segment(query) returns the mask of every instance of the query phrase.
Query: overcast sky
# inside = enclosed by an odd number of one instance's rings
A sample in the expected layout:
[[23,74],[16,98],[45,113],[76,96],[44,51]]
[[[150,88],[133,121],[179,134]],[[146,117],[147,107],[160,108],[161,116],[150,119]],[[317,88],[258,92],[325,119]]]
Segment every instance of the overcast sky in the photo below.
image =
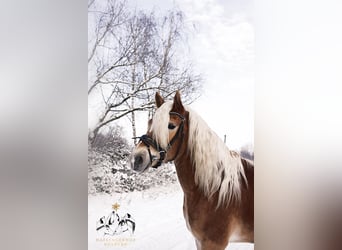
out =
[[228,1],[208,0],[200,1],[191,0],[187,1],[178,1],[180,6],[184,11],[189,22],[194,22],[196,26],[197,30],[196,34],[190,42],[192,49],[192,56],[204,77],[203,95],[192,105],[207,122],[214,131],[222,138],[224,134],[227,134],[227,146],[233,149],[237,149],[247,143],[253,143],[254,132],[254,32],[252,20],[251,1]]
[[[183,11],[185,15],[185,21],[191,31],[188,37],[190,48],[189,56],[195,67],[203,76],[203,95],[191,105],[204,119],[215,132],[222,138],[226,134],[228,148],[237,149],[246,144],[253,144],[254,133],[254,35],[252,1],[248,0],[203,0],[199,1],[193,0],[178,0],[174,1],[168,0],[161,1],[153,0],[129,0],[130,4],[138,8],[153,9],[158,12],[162,12],[175,6]],[[146,117],[140,117],[137,130],[138,135],[146,133],[147,122]],[[92,119],[92,113],[89,111],[90,123]]]

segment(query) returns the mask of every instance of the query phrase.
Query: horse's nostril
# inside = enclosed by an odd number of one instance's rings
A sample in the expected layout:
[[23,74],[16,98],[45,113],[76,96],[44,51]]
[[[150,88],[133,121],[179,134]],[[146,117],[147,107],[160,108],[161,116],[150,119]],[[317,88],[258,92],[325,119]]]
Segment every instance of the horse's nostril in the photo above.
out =
[[141,155],[137,155],[139,156],[136,156],[134,162],[136,166],[142,164],[143,162],[143,157]]

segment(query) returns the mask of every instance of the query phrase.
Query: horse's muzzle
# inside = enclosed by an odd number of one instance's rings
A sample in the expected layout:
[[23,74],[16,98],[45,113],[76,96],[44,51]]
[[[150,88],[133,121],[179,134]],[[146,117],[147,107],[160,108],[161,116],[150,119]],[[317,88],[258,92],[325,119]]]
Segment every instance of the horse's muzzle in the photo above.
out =
[[138,155],[134,157],[134,160],[133,169],[136,170],[140,168],[144,161],[142,156],[140,155]]
[[149,166],[150,162],[149,157],[146,151],[144,150],[140,150],[137,152],[133,152],[131,156],[130,157],[130,161],[131,167],[134,171],[141,172],[145,171]]

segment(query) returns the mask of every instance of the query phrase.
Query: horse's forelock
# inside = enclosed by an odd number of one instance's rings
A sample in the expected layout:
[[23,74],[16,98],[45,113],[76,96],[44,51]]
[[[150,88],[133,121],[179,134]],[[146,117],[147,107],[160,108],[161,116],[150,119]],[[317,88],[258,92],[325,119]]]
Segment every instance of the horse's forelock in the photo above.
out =
[[164,103],[156,110],[156,111],[153,118],[152,123],[150,127],[150,131],[148,132],[151,132],[154,139],[162,148],[166,148],[169,143],[169,135],[168,124],[170,119],[170,115],[169,114],[172,108],[173,104],[172,102],[168,101]]

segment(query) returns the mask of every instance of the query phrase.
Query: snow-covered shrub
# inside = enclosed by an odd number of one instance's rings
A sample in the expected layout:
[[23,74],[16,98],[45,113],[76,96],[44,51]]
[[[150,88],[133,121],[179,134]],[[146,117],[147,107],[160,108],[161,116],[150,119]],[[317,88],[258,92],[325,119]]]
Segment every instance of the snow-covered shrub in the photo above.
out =
[[121,126],[115,126],[110,128],[104,133],[98,133],[91,143],[90,145],[91,149],[105,155],[109,156],[109,158],[113,163],[117,163],[118,161],[126,159],[129,156],[131,149],[126,139],[121,135],[123,134]]
[[[174,165],[172,164],[165,164],[157,169],[149,169],[143,173],[138,173],[132,170],[127,162],[128,162],[128,153],[122,154],[120,153],[114,153],[115,149],[113,149],[113,155],[121,156],[113,158],[109,150],[101,149],[89,145],[88,150],[88,193],[91,194],[120,192],[128,192],[145,190],[146,189],[157,186],[163,186],[177,181],[177,177]],[[128,152],[131,150],[125,149]]]

